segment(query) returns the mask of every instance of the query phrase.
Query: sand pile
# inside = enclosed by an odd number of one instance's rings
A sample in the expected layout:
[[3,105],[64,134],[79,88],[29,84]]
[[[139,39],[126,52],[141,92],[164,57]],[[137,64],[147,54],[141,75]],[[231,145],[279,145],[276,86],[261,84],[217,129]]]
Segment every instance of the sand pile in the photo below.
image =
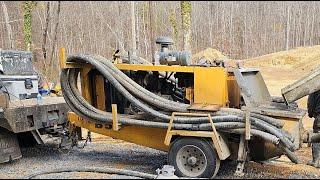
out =
[[211,62],[215,61],[216,60],[226,60],[229,58],[226,56],[221,52],[215,49],[211,48],[208,48],[196,54],[192,55],[192,63],[196,63],[201,59],[205,59]]
[[320,65],[320,45],[315,46],[305,47],[300,47],[286,51],[282,51],[265,55],[258,57],[249,59],[245,59],[243,63],[245,67],[280,67],[286,69],[290,69],[311,71]]
[[[282,51],[264,55],[258,57],[241,60],[241,65],[245,67],[254,67],[263,68],[276,67],[282,69],[291,71],[292,70],[305,71],[309,71],[308,72],[313,70],[320,65],[320,45],[315,45],[317,46],[301,47],[295,48],[288,51]],[[221,52],[212,48],[208,48],[192,56],[192,63],[196,63],[201,59],[205,59],[212,62],[216,60],[221,60],[228,61],[229,64],[235,64],[234,60],[229,59],[229,57],[225,55]]]

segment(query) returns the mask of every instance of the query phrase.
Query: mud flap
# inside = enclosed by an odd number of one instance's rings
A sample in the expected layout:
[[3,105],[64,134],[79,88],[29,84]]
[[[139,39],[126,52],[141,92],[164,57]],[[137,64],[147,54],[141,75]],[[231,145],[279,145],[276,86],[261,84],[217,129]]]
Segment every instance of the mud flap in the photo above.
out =
[[16,134],[13,133],[3,128],[0,128],[0,163],[3,163],[18,159],[22,157],[22,156],[19,144],[17,138]]

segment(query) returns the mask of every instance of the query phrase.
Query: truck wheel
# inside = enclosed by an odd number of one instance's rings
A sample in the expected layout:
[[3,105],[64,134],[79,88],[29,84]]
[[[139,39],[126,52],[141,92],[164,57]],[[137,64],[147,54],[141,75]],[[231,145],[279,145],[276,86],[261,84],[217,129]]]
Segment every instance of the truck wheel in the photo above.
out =
[[15,134],[5,129],[0,127],[0,163],[3,163],[18,159],[22,157],[22,156],[17,138]]
[[219,169],[220,165],[220,160],[211,142],[205,140],[200,138],[186,137],[176,139],[177,140],[171,143],[168,155],[168,160],[169,164],[175,167],[176,171],[176,175],[180,177],[203,178],[213,178],[217,173]]

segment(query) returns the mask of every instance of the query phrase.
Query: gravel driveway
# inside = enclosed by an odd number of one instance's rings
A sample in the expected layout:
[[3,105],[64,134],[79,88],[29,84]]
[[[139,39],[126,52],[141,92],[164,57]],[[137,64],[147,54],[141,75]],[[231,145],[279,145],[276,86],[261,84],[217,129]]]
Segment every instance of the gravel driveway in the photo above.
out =
[[[166,162],[166,153],[148,148],[136,145],[122,141],[109,138],[100,138],[95,140],[83,149],[74,149],[68,154],[60,152],[57,148],[57,142],[52,141],[48,141],[46,145],[39,146],[32,148],[22,148],[23,158],[13,162],[0,165],[0,178],[22,178],[30,174],[46,170],[51,170],[66,167],[106,167],[133,170],[148,173],[155,174],[157,168],[161,168]],[[262,163],[249,162],[246,166],[245,172],[246,174],[244,178],[320,178],[320,171],[310,166],[302,165],[293,165],[285,156],[280,159]],[[95,173],[62,173],[58,174],[54,174],[38,176],[37,178],[75,178],[79,179],[90,178],[131,178],[123,176]],[[222,163],[217,178],[239,178],[233,176],[236,166],[235,162],[230,161]],[[310,158],[310,148],[303,148],[297,153],[304,163]]]

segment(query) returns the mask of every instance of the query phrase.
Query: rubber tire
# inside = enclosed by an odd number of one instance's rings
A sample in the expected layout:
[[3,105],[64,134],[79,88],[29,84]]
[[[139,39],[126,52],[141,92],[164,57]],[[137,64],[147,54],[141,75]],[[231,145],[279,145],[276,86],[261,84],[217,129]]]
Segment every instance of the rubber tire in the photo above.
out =
[[4,128],[0,127],[0,163],[10,162],[11,161],[21,158],[22,156],[18,141],[16,136],[17,135],[13,133]]
[[220,167],[220,160],[218,156],[217,155],[216,151],[213,147],[212,143],[206,140],[201,138],[187,137],[181,137],[183,138],[178,138],[170,144],[169,152],[168,153],[168,164],[174,166],[175,170],[175,174],[179,177],[188,177],[185,175],[178,169],[176,161],[176,156],[179,150],[183,147],[187,145],[192,145],[197,147],[201,149],[205,154],[207,158],[207,166],[204,172],[200,175],[196,177],[190,177],[193,178],[213,178],[217,173]]

